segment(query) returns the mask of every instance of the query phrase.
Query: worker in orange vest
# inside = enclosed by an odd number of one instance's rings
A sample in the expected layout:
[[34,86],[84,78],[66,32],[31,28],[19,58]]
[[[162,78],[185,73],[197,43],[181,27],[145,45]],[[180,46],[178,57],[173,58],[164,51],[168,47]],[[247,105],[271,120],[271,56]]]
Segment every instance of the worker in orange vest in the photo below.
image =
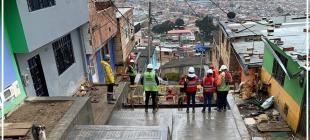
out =
[[195,97],[197,90],[198,80],[199,80],[195,73],[195,71],[194,67],[190,67],[188,70],[188,74],[185,80],[184,84],[184,88],[186,93],[187,99],[187,108],[186,112],[189,113],[190,100],[192,100],[192,106],[193,110],[192,111],[194,114],[195,110]]
[[208,113],[212,112],[211,111],[211,101],[213,94],[214,93],[216,88],[215,83],[213,76],[213,72],[212,69],[208,69],[207,71],[207,75],[205,75],[201,83],[201,85],[203,88],[204,105],[203,106],[202,112],[205,113],[206,106],[208,106]]

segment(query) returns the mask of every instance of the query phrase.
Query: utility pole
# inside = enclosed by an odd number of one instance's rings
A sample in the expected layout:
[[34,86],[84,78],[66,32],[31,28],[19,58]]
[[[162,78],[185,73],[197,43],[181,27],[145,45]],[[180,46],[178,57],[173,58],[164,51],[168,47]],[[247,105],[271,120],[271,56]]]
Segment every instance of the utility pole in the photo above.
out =
[[149,0],[149,13],[148,11],[149,16],[148,19],[149,17],[148,28],[148,59],[150,62],[151,53],[150,55],[151,43],[151,28],[150,30],[151,26],[151,21],[152,23],[151,18],[151,3]]

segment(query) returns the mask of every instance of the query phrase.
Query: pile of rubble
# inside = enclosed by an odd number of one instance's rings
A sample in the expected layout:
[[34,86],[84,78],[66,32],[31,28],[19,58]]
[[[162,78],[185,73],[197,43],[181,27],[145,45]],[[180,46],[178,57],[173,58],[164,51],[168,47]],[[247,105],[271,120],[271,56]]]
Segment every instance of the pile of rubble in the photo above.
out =
[[99,89],[95,87],[91,82],[87,81],[86,82],[81,84],[80,88],[78,90],[73,96],[76,97],[81,97],[88,96],[94,91],[98,90]]
[[[285,121],[281,116],[279,112],[272,106],[273,102],[273,97],[265,98],[265,100],[261,101],[257,100],[254,96],[248,100],[242,100],[237,94],[236,98],[239,98],[239,103],[237,103],[238,108],[245,123],[252,137],[285,137],[287,138],[291,136],[291,130]],[[272,136],[275,135],[277,136]]]

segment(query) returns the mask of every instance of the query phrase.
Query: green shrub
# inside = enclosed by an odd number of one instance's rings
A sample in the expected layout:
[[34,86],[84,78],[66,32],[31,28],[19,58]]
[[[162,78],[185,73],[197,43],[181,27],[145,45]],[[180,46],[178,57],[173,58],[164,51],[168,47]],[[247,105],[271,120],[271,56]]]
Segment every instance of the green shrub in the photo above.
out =
[[179,73],[170,72],[172,73],[167,73],[164,75],[164,79],[167,80],[168,79],[170,81],[178,81],[179,79]]

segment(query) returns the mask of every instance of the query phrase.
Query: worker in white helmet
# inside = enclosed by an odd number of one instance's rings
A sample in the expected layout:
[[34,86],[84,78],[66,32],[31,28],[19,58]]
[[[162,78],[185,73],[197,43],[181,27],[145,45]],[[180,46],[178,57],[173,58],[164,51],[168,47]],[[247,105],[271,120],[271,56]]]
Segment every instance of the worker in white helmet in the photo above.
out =
[[146,72],[144,72],[143,76],[141,78],[141,83],[144,87],[145,95],[146,96],[145,103],[145,111],[147,114],[148,110],[149,97],[152,96],[152,101],[153,113],[157,112],[157,108],[156,107],[157,105],[156,101],[158,92],[159,83],[159,81],[158,77],[153,69],[153,65],[148,63]]
[[231,74],[228,70],[227,66],[226,65],[222,65],[220,68],[220,73],[219,77],[220,79],[220,83],[219,83],[217,88],[218,102],[218,111],[221,112],[221,110],[226,110],[227,102],[227,96],[228,92],[230,89],[229,84],[233,83],[232,82],[232,78]]
[[128,67],[128,71],[127,71],[129,75],[130,80],[130,84],[132,85],[136,84],[134,83],[137,72],[134,60],[132,59],[131,58],[130,63]]
[[213,70],[208,68],[207,73],[204,77],[201,83],[202,88],[203,86],[203,91],[204,103],[202,112],[204,113],[206,108],[207,105],[208,107],[208,113],[212,112],[211,111],[211,100],[213,96],[213,92],[214,93],[216,88],[215,87],[215,81],[213,77]]
[[192,111],[194,114],[195,110],[195,98],[197,90],[198,80],[199,80],[195,73],[195,71],[194,67],[189,67],[187,76],[184,83],[184,87],[187,98],[187,108],[186,112],[189,113],[190,100],[192,100],[192,109],[193,107]]

